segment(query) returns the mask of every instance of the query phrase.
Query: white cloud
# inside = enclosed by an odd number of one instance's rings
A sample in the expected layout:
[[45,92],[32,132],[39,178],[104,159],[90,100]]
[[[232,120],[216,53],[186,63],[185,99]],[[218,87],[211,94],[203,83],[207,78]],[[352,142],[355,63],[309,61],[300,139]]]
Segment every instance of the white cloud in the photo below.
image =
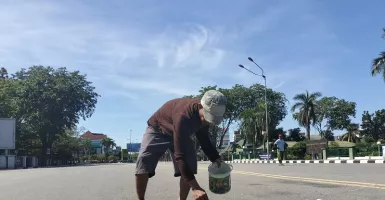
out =
[[[12,71],[35,64],[66,66],[71,69],[78,69],[92,76],[100,77],[101,73],[104,80],[95,82],[96,86],[109,84],[116,89],[125,92],[115,92],[115,94],[127,94],[127,89],[133,90],[137,89],[150,90],[179,95],[191,93],[199,88],[196,83],[204,84],[209,83],[208,79],[196,78],[194,74],[202,74],[206,70],[212,70],[218,67],[225,53],[224,49],[217,48],[215,42],[217,36],[207,28],[198,24],[186,24],[174,26],[169,26],[162,30],[152,33],[145,33],[146,29],[129,21],[123,26],[112,26],[101,21],[91,20],[84,11],[88,11],[87,7],[75,8],[77,5],[58,4],[49,4],[36,5],[26,3],[22,5],[16,4],[3,4],[0,9],[0,31],[0,52],[4,52],[0,59]],[[66,17],[72,15],[80,16],[80,18]],[[128,95],[131,99],[133,95]]]
[[[43,3],[25,1],[22,3],[0,3],[0,63],[12,71],[35,64],[63,66],[89,74],[102,95],[116,95],[135,100],[145,93],[160,93],[178,96],[197,92],[202,85],[213,85],[228,86],[237,83],[246,84],[259,83],[263,84],[263,79],[252,75],[236,66],[240,63],[259,73],[258,69],[248,63],[247,56],[258,55],[253,58],[265,68],[269,87],[291,93],[314,88],[322,88],[326,81],[324,66],[325,62],[317,58],[307,58],[305,63],[296,57],[282,55],[294,48],[288,38],[294,41],[309,40],[310,36],[323,42],[335,39],[333,35],[317,17],[309,17],[304,20],[299,20],[301,14],[291,10],[298,5],[286,4],[270,7],[261,12],[237,14],[238,19],[231,21],[222,21],[220,16],[209,18],[209,14],[205,17],[211,20],[209,25],[201,21],[192,20],[175,23],[163,22],[163,26],[152,28],[143,20],[157,19],[155,6],[148,8],[144,19],[137,23],[135,16],[127,17],[123,20],[103,19],[103,11],[81,4],[47,1]],[[297,24],[303,23],[307,25],[300,31],[286,31],[292,35],[279,34],[280,26],[289,20],[297,20]],[[275,36],[266,42],[262,33],[273,30]],[[306,77],[310,70],[320,74],[310,80]],[[323,29],[313,29],[321,24]],[[302,10],[306,10],[306,6],[301,4]],[[305,48],[310,48],[305,44],[301,44]],[[150,16],[153,12],[155,16]]]
[[[259,74],[260,70],[246,59],[249,55],[264,68],[267,78],[267,86],[285,93],[290,101],[294,94],[307,90],[324,92],[329,89],[329,76],[336,56],[350,51],[338,43],[338,37],[324,20],[315,11],[319,3],[312,1],[296,1],[273,3],[251,0],[235,4],[225,4],[221,1],[197,2],[176,2],[153,5],[142,1],[131,1],[111,2],[102,4],[93,1],[87,5],[77,1],[42,1],[0,1],[0,66],[6,67],[11,72],[36,64],[56,66],[65,66],[71,70],[79,70],[87,75],[96,87],[98,93],[102,95],[96,113],[86,125],[101,131],[123,133],[124,126],[141,126],[159,105],[170,98],[198,92],[201,86],[216,85],[223,87],[230,87],[237,83],[247,85],[258,83],[263,84],[263,80],[236,66],[240,63]],[[105,119],[110,123],[108,127],[104,125]],[[290,113],[286,121],[292,122]]]

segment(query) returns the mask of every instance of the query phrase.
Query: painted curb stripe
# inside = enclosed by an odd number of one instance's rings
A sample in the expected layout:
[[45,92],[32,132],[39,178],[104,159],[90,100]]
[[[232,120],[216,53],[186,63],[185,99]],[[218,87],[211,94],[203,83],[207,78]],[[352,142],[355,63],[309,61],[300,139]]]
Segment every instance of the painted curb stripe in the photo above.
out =
[[[281,162],[288,164],[288,163],[295,164],[385,164],[385,160],[284,160]],[[276,164],[280,163],[276,160],[236,160],[232,161],[226,161],[226,163],[230,163],[234,164],[238,163],[249,164]],[[199,161],[199,163],[212,163],[209,161]]]

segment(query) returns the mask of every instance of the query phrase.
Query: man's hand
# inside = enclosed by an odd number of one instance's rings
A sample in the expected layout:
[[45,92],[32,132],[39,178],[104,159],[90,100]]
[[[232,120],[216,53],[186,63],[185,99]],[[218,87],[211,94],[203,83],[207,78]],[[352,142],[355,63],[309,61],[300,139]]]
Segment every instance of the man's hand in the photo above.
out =
[[209,200],[209,199],[205,191],[206,190],[201,189],[203,188],[199,188],[197,189],[193,189],[192,191],[194,200]]
[[217,165],[219,169],[220,165],[221,166],[222,161],[223,161],[221,157],[217,159],[214,161]]

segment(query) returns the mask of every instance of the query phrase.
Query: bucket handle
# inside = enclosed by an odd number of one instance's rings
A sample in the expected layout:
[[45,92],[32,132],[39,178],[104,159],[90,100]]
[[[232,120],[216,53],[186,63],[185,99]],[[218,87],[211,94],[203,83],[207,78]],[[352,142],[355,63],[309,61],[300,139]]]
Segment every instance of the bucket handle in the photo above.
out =
[[[233,170],[233,166],[230,164],[224,163],[227,164],[229,167],[230,165],[231,170]],[[216,162],[212,162],[209,166],[210,167]]]

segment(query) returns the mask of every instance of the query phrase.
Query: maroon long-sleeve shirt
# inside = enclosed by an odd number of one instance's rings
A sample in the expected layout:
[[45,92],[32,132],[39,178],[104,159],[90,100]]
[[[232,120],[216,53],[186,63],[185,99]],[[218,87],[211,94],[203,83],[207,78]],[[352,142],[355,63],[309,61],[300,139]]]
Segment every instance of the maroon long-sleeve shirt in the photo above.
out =
[[192,142],[191,135],[195,133],[198,140],[204,152],[209,158],[213,162],[220,157],[218,152],[211,142],[209,136],[209,125],[202,123],[199,114],[199,107],[200,99],[193,99],[177,98],[179,99],[174,99],[167,102],[153,114],[147,122],[149,126],[162,133],[173,136],[175,153],[174,153],[176,162],[183,178],[188,181],[195,179],[194,173],[186,166],[185,157],[186,147],[191,145],[183,145]]

